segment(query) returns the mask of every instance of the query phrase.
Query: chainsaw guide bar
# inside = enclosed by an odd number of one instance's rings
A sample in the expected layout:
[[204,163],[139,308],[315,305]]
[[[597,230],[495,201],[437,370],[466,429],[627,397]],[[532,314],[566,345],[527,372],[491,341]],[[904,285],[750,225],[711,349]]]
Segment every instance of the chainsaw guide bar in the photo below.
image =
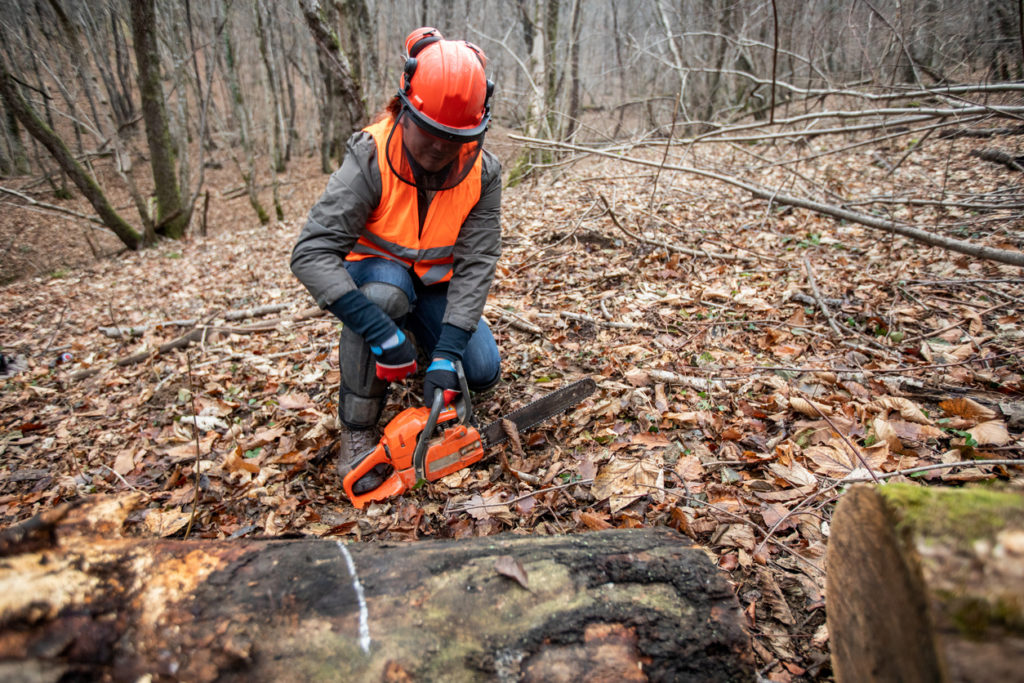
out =
[[596,390],[597,386],[593,379],[585,378],[550,393],[518,409],[481,429],[480,433],[486,447],[502,443],[508,438],[502,426],[503,419],[514,422],[517,432],[523,432],[562,412],[575,406]]

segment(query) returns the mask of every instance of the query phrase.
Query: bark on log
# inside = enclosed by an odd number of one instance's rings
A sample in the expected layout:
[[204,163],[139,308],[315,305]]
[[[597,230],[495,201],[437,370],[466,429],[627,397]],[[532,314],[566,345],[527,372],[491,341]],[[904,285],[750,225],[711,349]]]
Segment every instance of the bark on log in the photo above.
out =
[[[505,536],[392,545],[348,544],[324,539],[185,540],[108,538],[120,525],[110,521],[102,531],[80,527],[97,512],[83,505],[48,533],[39,521],[29,534],[13,535],[28,550],[0,559],[0,679],[31,681],[84,680],[222,680],[226,681],[407,680],[622,680],[747,681],[755,675],[740,610],[728,584],[703,551],[668,529],[618,530],[564,537]],[[528,588],[512,579],[520,562]]]
[[831,642],[833,667],[837,681],[984,681],[1017,680],[1024,669],[1024,496],[985,489],[947,489],[888,483],[881,487],[857,485],[841,500],[834,515],[827,557],[827,619]]

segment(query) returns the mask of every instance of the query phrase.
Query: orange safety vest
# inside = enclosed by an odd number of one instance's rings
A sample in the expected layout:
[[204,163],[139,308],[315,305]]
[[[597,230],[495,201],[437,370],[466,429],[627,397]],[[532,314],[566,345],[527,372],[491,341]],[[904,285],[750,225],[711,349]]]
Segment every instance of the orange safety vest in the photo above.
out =
[[[430,285],[448,281],[452,276],[454,247],[463,223],[480,198],[482,159],[478,156],[468,175],[454,188],[435,192],[420,231],[416,188],[399,179],[388,165],[387,156],[388,137],[395,121],[388,117],[363,129],[373,137],[377,147],[377,158],[382,184],[380,204],[370,213],[364,230],[346,260],[353,261],[374,257],[384,257],[411,266],[424,284]],[[402,127],[395,128],[392,145],[401,145]]]

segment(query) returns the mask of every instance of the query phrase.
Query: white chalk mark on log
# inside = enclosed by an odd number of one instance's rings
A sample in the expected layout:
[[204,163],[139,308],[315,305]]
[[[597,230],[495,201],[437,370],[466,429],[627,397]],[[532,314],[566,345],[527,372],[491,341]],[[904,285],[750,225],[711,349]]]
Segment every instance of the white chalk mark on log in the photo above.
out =
[[368,655],[371,641],[368,624],[368,608],[365,600],[364,589],[359,581],[353,559],[346,547],[341,541],[336,541],[339,548],[346,561],[347,567],[353,581],[353,587],[357,597],[359,605],[359,643],[362,650]]

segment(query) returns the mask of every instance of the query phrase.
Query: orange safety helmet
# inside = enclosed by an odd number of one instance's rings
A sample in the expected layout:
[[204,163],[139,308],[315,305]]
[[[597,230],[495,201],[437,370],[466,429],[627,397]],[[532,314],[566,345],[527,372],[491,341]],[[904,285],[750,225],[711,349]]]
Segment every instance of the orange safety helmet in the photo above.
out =
[[490,121],[490,100],[494,86],[485,76],[486,57],[481,49],[468,41],[445,40],[437,29],[423,26],[410,33],[405,42],[407,58],[398,93],[398,98],[415,123],[425,132],[448,141],[466,143],[481,140]]

